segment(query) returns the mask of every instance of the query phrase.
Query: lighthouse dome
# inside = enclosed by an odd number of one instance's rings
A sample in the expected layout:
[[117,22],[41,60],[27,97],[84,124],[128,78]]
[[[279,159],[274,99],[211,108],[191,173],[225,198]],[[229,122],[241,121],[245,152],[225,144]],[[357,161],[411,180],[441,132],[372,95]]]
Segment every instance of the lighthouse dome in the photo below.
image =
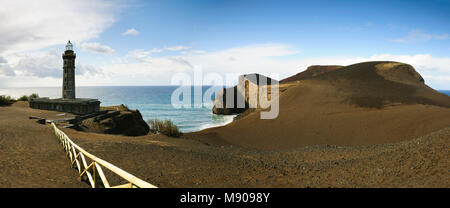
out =
[[73,50],[73,46],[71,42],[70,43],[70,39],[66,45],[66,50]]

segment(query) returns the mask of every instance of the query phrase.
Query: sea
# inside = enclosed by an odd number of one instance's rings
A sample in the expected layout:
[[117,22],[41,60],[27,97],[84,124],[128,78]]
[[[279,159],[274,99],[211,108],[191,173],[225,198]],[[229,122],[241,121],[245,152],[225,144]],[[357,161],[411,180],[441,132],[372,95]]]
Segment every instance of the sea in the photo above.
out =
[[439,92],[446,94],[450,96],[450,90],[439,90]]
[[[199,105],[194,105],[194,96],[198,96],[200,93],[195,94],[194,87],[191,87],[191,107],[187,107],[177,108],[171,104],[172,93],[180,86],[98,86],[94,87],[76,87],[76,97],[81,98],[95,98],[101,101],[101,106],[108,106],[124,104],[131,109],[138,109],[141,113],[145,121],[151,119],[170,120],[179,127],[181,131],[186,133],[224,125],[232,122],[234,115],[216,115],[212,113],[212,102],[214,98],[214,94]],[[41,97],[60,98],[62,91],[61,87],[35,87],[33,88],[7,88],[0,89],[0,95],[8,95],[14,98],[18,98],[21,96],[36,93]],[[202,86],[202,97],[211,86]],[[178,99],[182,99],[181,95]]]

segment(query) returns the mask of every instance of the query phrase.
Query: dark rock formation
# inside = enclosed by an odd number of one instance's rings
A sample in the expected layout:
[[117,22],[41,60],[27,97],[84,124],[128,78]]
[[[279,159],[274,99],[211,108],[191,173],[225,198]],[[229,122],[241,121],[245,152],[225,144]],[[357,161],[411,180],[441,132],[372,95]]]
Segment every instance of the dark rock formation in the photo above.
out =
[[[230,115],[243,113],[250,108],[259,108],[261,103],[260,103],[260,96],[264,100],[270,100],[271,83],[278,83],[278,81],[263,75],[258,74],[254,73],[255,74],[248,74],[239,76],[239,80],[237,85],[233,87],[229,88],[225,88],[216,96],[212,110],[214,114]],[[259,92],[260,87],[264,87],[268,92],[260,95]],[[232,93],[234,97],[230,96],[227,96],[227,93]],[[240,101],[244,101],[241,104]]]
[[129,136],[140,136],[148,134],[149,130],[150,130],[148,125],[143,119],[141,113],[137,110],[130,110],[124,106],[120,106],[115,109],[112,107],[107,107],[106,106],[107,110],[102,110],[103,114],[98,115],[80,121],[79,125],[83,131],[99,133],[112,134],[119,134]]
[[[221,89],[223,90],[219,93],[214,101],[214,105],[212,110],[214,114],[228,115],[232,115],[237,114],[244,112],[247,108],[238,108],[237,105],[237,97],[240,96],[242,97],[242,94],[238,92],[237,87],[237,86],[234,87]],[[233,106],[235,107],[228,108],[226,107],[226,103],[231,101],[227,101],[226,96],[226,92],[231,92],[229,91],[234,91],[234,97]],[[223,107],[217,107],[217,103],[221,103]],[[246,106],[248,106],[247,103]]]

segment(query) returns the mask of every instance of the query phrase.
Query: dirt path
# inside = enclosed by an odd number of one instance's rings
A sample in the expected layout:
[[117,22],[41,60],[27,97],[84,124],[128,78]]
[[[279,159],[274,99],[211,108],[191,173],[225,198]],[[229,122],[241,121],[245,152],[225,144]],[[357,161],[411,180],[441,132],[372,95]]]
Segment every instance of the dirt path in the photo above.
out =
[[70,168],[70,161],[66,156],[49,125],[46,126],[36,123],[36,120],[29,120],[27,117],[31,115],[50,118],[50,117],[57,117],[58,112],[35,110],[24,107],[25,103],[17,103],[10,107],[0,107],[0,187],[89,187],[88,185],[78,180],[77,171]]

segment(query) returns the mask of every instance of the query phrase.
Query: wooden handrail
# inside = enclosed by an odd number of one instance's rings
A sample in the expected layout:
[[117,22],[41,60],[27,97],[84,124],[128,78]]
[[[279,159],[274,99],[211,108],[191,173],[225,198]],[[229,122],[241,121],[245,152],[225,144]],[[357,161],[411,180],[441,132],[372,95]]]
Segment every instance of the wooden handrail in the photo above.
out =
[[[148,188],[157,188],[157,187],[140,179],[108,162],[105,161],[91,154],[80,147],[73,142],[64,132],[57,128],[53,122],[52,126],[55,132],[56,137],[59,139],[71,161],[72,168],[76,163],[76,168],[77,168],[81,178],[87,176],[87,180],[93,188],[97,188],[100,184],[97,182],[102,181],[103,187],[107,188],[111,187],[102,170],[102,166],[107,169],[129,182],[125,184],[114,186],[115,187],[123,188],[127,187]],[[88,165],[86,161],[85,156],[93,161]]]

